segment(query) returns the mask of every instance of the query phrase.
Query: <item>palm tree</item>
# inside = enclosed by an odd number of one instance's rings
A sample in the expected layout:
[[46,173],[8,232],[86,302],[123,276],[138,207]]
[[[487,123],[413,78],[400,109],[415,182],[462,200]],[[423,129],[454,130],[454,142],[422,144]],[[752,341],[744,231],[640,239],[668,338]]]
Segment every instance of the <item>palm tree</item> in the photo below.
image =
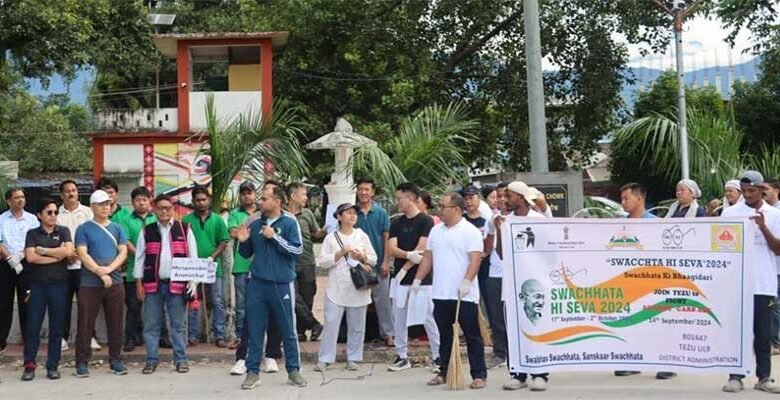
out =
[[[744,134],[736,127],[733,116],[706,113],[691,109],[688,113],[689,160],[691,178],[698,182],[703,192],[711,196],[720,195],[725,182],[736,177],[743,167],[743,161],[739,148]],[[653,171],[645,171],[650,175],[663,176],[672,188],[681,177],[679,141],[676,118],[657,114],[635,120],[618,131],[613,142],[613,154],[641,154],[642,158],[636,164],[648,167]]]
[[256,181],[260,182],[269,176],[283,179],[299,179],[305,176],[309,167],[298,140],[302,133],[298,126],[297,110],[285,101],[275,100],[270,120],[262,121],[260,113],[250,111],[229,121],[218,121],[213,96],[208,95],[206,109],[207,131],[209,148],[205,150],[211,157],[212,196],[216,199],[212,204],[212,208],[217,211],[221,208],[223,201],[233,203],[236,199],[229,194],[229,187],[234,178],[242,173]]
[[460,103],[450,103],[445,107],[435,104],[424,108],[413,116],[405,118],[400,126],[398,135],[388,141],[375,146],[357,147],[351,161],[355,176],[372,175],[380,187],[391,192],[398,183],[410,181],[435,193],[441,192],[454,183],[462,182],[468,178],[469,165],[465,157],[468,153],[468,147],[477,140],[473,132],[477,122],[468,118],[464,106]]

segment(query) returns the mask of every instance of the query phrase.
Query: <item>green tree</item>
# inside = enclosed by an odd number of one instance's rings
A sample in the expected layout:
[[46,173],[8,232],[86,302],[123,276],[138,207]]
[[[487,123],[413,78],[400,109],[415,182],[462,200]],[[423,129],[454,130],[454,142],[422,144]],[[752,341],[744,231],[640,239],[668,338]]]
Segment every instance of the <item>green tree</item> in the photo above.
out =
[[[634,118],[641,118],[655,114],[676,113],[678,102],[678,90],[677,77],[674,71],[669,70],[660,75],[649,90],[638,94],[634,107]],[[686,107],[695,109],[712,114],[721,114],[725,111],[724,102],[720,94],[713,85],[699,88],[686,87]]]

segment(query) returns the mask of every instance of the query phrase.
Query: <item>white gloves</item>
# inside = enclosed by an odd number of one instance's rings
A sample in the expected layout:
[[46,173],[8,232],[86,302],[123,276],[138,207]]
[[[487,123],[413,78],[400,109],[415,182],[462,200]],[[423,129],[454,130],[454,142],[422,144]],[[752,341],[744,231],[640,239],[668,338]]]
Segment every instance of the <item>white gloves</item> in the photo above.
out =
[[464,278],[458,290],[459,295],[461,298],[465,298],[470,292],[471,291],[472,281],[469,280]]
[[197,287],[197,283],[194,281],[189,281],[187,285],[186,294],[187,292],[188,297],[193,298],[196,296]]
[[214,262],[214,259],[210,256],[205,259],[210,263]]
[[420,288],[421,284],[421,280],[419,279],[414,279],[414,280],[411,286],[411,291],[415,294],[417,294]]
[[16,254],[18,255],[12,255],[6,258],[6,260],[10,266],[12,268],[13,268],[17,275],[21,274],[23,267],[21,263],[21,261],[25,258],[20,254]]
[[422,255],[422,251],[418,250],[413,250],[415,251],[407,251],[406,254],[406,259],[410,261],[415,264],[419,264],[422,260],[423,256]]
[[407,274],[407,272],[404,268],[400,269],[398,273],[396,274],[395,279],[400,283],[404,278]]

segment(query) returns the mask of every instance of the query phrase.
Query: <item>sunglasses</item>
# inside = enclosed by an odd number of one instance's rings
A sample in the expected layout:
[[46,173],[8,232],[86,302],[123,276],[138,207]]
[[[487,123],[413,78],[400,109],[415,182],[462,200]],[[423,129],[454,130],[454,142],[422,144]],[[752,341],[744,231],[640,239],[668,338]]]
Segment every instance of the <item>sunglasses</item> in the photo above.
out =
[[59,214],[58,210],[47,210],[45,213],[45,215],[51,216],[55,216]]

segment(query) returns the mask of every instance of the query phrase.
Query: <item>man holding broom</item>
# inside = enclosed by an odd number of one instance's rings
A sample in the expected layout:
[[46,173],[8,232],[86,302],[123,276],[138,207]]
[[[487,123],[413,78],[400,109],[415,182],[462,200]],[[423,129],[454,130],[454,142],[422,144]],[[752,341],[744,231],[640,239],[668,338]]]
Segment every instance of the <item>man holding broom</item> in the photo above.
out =
[[459,328],[463,331],[466,338],[472,383],[469,388],[482,390],[486,385],[487,372],[484,354],[484,346],[479,327],[479,293],[477,275],[480,266],[483,249],[482,235],[479,230],[463,218],[466,203],[459,193],[446,193],[441,198],[439,206],[442,223],[432,228],[427,243],[425,252],[412,285],[412,290],[416,292],[425,278],[433,268],[432,296],[434,304],[433,314],[441,337],[440,353],[441,367],[439,374],[429,381],[428,385],[435,386],[447,383],[449,389],[463,389],[462,366],[459,349]]

